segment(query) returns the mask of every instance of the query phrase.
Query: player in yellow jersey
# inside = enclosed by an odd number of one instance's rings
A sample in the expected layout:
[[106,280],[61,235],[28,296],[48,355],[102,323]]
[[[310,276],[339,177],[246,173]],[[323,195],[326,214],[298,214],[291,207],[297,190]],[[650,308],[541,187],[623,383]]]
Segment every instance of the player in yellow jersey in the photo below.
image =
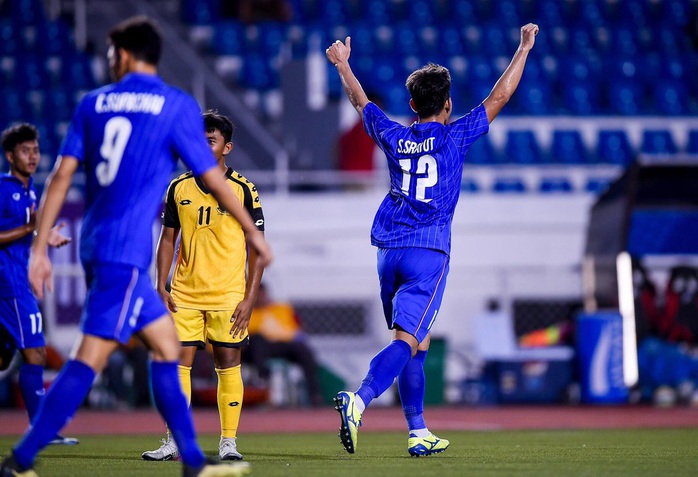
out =
[[[241,225],[222,208],[203,183],[189,171],[173,180],[168,188],[161,232],[157,248],[156,266],[158,291],[173,314],[178,336],[182,344],[179,368],[179,376],[185,396],[191,401],[191,370],[197,349],[203,349],[207,341],[212,345],[215,370],[218,375],[218,405],[221,423],[220,458],[224,460],[242,460],[242,455],[237,450],[236,437],[243,397],[243,385],[240,368],[242,347],[249,343],[248,327],[253,306],[256,299],[264,268],[255,251],[247,246]],[[229,118],[210,110],[203,114],[206,136],[229,186],[249,213],[260,231],[264,231],[264,217],[256,187],[239,173],[226,166],[225,158],[233,149],[232,135],[234,127]],[[144,460],[173,460],[179,458],[179,450],[169,431],[160,448],[142,453]],[[170,293],[165,287],[174,255],[177,238],[181,233]]]

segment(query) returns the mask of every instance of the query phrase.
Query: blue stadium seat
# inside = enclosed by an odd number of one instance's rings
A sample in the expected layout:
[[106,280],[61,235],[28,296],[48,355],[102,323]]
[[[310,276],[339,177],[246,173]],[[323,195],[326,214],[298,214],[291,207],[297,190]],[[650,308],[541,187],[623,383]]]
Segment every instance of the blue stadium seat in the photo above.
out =
[[659,12],[658,12],[660,24],[666,25],[670,28],[675,28],[679,30],[685,27],[691,18],[695,18],[695,4],[685,0],[674,0],[672,1],[667,1],[659,2]]
[[406,55],[415,54],[419,52],[420,43],[414,27],[408,23],[403,22],[396,25],[394,29],[394,35],[393,42],[394,48],[390,54]]
[[[282,45],[286,41],[288,26],[282,22],[270,21],[265,22],[256,23],[257,33],[254,43],[250,43],[250,38],[248,34],[248,45],[251,50],[259,52],[270,57],[275,57],[279,55]],[[323,53],[326,45],[321,45]]]
[[570,82],[563,81],[563,108],[565,112],[577,115],[586,115],[597,114],[601,112],[600,101],[600,96],[598,83],[591,81],[582,81],[578,80]]
[[597,49],[593,33],[589,28],[577,27],[570,32],[568,43],[568,47],[569,51],[577,55],[585,55],[594,54]]
[[69,85],[76,90],[89,90],[97,86],[92,69],[92,58],[86,53],[73,50],[68,50],[64,52],[62,59],[62,85]]
[[688,140],[686,148],[686,153],[696,155],[698,155],[698,130],[690,130],[688,136]]
[[609,112],[612,114],[617,114],[629,116],[640,114],[645,112],[644,101],[644,92],[641,86],[636,82],[629,80],[616,80],[607,85],[607,98],[609,106]]
[[48,74],[45,69],[43,59],[35,55],[26,54],[17,58],[15,69],[15,80],[18,84],[27,89],[42,89],[48,86]]
[[45,55],[58,55],[67,50],[75,49],[74,36],[71,28],[63,21],[59,19],[55,21],[47,22],[45,26],[36,30],[37,42],[41,47]]
[[182,0],[180,6],[180,14],[183,22],[190,25],[211,25],[219,18],[221,9],[220,0]]
[[605,191],[608,187],[611,181],[609,178],[594,178],[592,177],[587,180],[585,187],[585,191],[590,193],[597,194],[597,195]]
[[[541,78],[535,81],[522,81],[517,90],[512,106],[515,111],[519,113],[533,115],[544,115],[549,114],[555,109],[553,104],[554,98],[551,87],[546,80]],[[512,108],[508,106],[507,112],[511,113]]]
[[7,121],[15,121],[21,119],[28,109],[28,105],[25,96],[25,91],[15,87],[5,86],[0,89],[0,109],[3,113],[3,118]]
[[469,177],[462,178],[460,190],[462,191],[460,192],[473,193],[479,192],[481,188],[477,181],[473,178]]
[[598,139],[596,153],[598,162],[626,166],[632,162],[634,158],[634,153],[624,130],[620,129],[616,130],[600,130],[598,134]]
[[654,109],[657,113],[670,116],[676,116],[689,113],[688,105],[690,101],[690,96],[684,83],[677,80],[658,80],[653,90]]
[[523,2],[516,0],[498,0],[497,2],[493,2],[493,16],[504,25],[511,26],[520,27],[521,24],[526,23],[522,19],[523,14],[522,13]]
[[421,53],[427,56],[438,54],[441,54],[439,47],[439,43],[440,29],[435,28],[432,26],[423,26],[418,30],[418,34],[417,36]]
[[375,0],[373,1],[367,2],[368,7],[367,12],[364,18],[372,25],[381,25],[390,24],[392,21],[392,13],[390,7],[390,2],[386,0]]
[[45,92],[43,104],[44,114],[48,121],[52,123],[70,120],[74,109],[76,105],[76,94],[72,87],[56,87],[54,86]]
[[487,135],[484,135],[476,140],[470,147],[467,152],[465,158],[465,164],[490,165],[501,163],[501,159],[493,147]]
[[399,82],[394,82],[386,87],[384,86],[381,91],[383,101],[386,111],[392,115],[405,116],[410,117],[416,115],[411,109],[409,103],[410,97],[408,92],[403,83]]
[[551,177],[542,177],[539,187],[539,191],[545,193],[554,193],[561,192],[568,193],[574,190],[570,181],[567,177],[561,176],[555,176]]
[[562,3],[557,0],[538,0],[540,1],[534,2],[535,16],[540,24],[547,25],[559,25],[564,23],[564,15]]
[[569,164],[585,164],[589,163],[589,156],[586,147],[578,130],[554,130],[551,147],[551,162]]
[[507,177],[497,177],[494,182],[492,190],[497,193],[525,193],[527,189],[525,184],[523,180],[519,177],[505,176]]
[[214,25],[213,38],[211,44],[212,49],[216,54],[237,56],[241,54],[244,48],[245,42],[245,27],[241,22],[235,21],[224,21]]
[[532,130],[508,130],[507,135],[504,152],[504,162],[520,164],[539,164],[545,162],[543,154],[534,134]]
[[457,25],[469,24],[476,16],[476,11],[475,6],[476,0],[454,0],[451,10],[452,16],[452,21]]
[[280,80],[278,72],[273,70],[270,64],[270,58],[259,54],[247,54],[244,59],[240,78],[242,86],[262,91],[266,91],[279,87]]
[[338,25],[345,24],[350,20],[351,16],[345,7],[345,2],[338,0],[326,0],[322,2],[321,13],[321,21],[326,25]]
[[401,3],[405,5],[407,9],[405,19],[409,21],[414,26],[428,26],[434,24],[435,16],[431,0],[411,0],[408,2],[392,2],[398,7]]
[[597,27],[602,25],[607,21],[608,15],[607,6],[609,5],[603,0],[587,0],[579,3],[579,9],[577,13],[578,19],[568,17],[566,21],[576,21],[587,25],[590,27]]
[[512,45],[512,41],[510,33],[510,27],[504,26],[498,23],[493,23],[488,25],[484,25],[482,29],[482,46],[484,50],[483,52],[491,56],[505,55],[509,56],[515,51],[516,47]]
[[441,30],[439,37],[439,50],[444,54],[450,56],[461,56],[464,52],[464,47],[459,28],[455,26],[447,26]]
[[29,25],[39,27],[46,23],[46,17],[44,9],[44,2],[41,0],[12,0],[5,3],[2,13],[8,16],[13,25],[18,26],[25,26]]
[[640,151],[645,154],[673,154],[679,151],[674,141],[671,131],[667,130],[645,130],[643,133],[642,142]]
[[370,54],[377,51],[380,54],[389,54],[395,51],[396,37],[395,29],[389,25],[372,26],[363,24],[352,28],[352,48],[354,48],[355,42],[354,36],[356,36],[357,51],[361,51],[364,54]]

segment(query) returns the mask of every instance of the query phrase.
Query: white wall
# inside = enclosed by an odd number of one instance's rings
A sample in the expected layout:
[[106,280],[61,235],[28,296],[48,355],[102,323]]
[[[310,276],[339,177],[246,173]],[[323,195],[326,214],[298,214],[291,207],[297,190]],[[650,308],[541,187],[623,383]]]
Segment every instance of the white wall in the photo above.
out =
[[[482,310],[488,297],[500,297],[506,306],[515,297],[579,297],[581,293],[580,270],[589,210],[595,196],[585,194],[464,194],[454,215],[451,269],[443,304],[433,331],[433,335],[447,337],[450,348],[467,350],[472,347],[472,318]],[[351,387],[358,385],[371,357],[391,336],[385,329],[378,296],[375,249],[370,244],[370,228],[374,214],[383,196],[374,193],[322,194],[262,197],[268,237],[277,259],[264,276],[276,298],[291,300],[362,298],[372,303],[372,339],[363,340],[313,339],[322,361],[343,376]]]

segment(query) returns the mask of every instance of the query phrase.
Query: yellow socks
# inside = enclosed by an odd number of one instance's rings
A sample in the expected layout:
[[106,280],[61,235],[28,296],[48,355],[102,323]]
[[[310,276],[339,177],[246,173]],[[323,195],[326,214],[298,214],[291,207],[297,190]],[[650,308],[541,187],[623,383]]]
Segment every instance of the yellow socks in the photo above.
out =
[[226,369],[215,369],[218,376],[217,398],[221,425],[221,436],[235,439],[239,423],[244,391],[240,365]]

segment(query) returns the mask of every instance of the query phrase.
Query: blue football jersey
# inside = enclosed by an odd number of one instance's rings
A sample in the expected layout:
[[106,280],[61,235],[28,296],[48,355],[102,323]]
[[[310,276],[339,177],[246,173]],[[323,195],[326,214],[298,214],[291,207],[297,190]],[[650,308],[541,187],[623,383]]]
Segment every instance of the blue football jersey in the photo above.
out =
[[218,165],[205,139],[203,121],[199,106],[190,95],[165,83],[159,76],[129,73],[120,81],[88,93],[78,105],[61,149],[60,155],[74,156],[84,164],[86,175],[86,210],[80,238],[80,255],[83,262],[106,262],[126,264],[146,269],[151,263],[153,246],[152,229],[178,156],[197,176]]
[[[33,234],[28,234],[20,239],[0,245],[0,298],[20,297],[31,293],[28,278],[28,268],[29,252]],[[29,179],[29,183],[27,187],[17,178],[10,174],[0,174],[0,231],[6,231],[17,228],[29,223],[31,209],[37,205],[37,198],[32,178]]]
[[368,103],[363,112],[364,128],[386,155],[390,179],[390,190],[378,209],[371,231],[372,244],[381,248],[417,247],[434,249],[450,254],[452,217],[459,198],[465,154],[475,140],[488,132],[489,124],[484,106],[480,105],[466,115],[447,125],[434,122],[421,124],[415,123],[407,127],[391,120],[374,103]]

